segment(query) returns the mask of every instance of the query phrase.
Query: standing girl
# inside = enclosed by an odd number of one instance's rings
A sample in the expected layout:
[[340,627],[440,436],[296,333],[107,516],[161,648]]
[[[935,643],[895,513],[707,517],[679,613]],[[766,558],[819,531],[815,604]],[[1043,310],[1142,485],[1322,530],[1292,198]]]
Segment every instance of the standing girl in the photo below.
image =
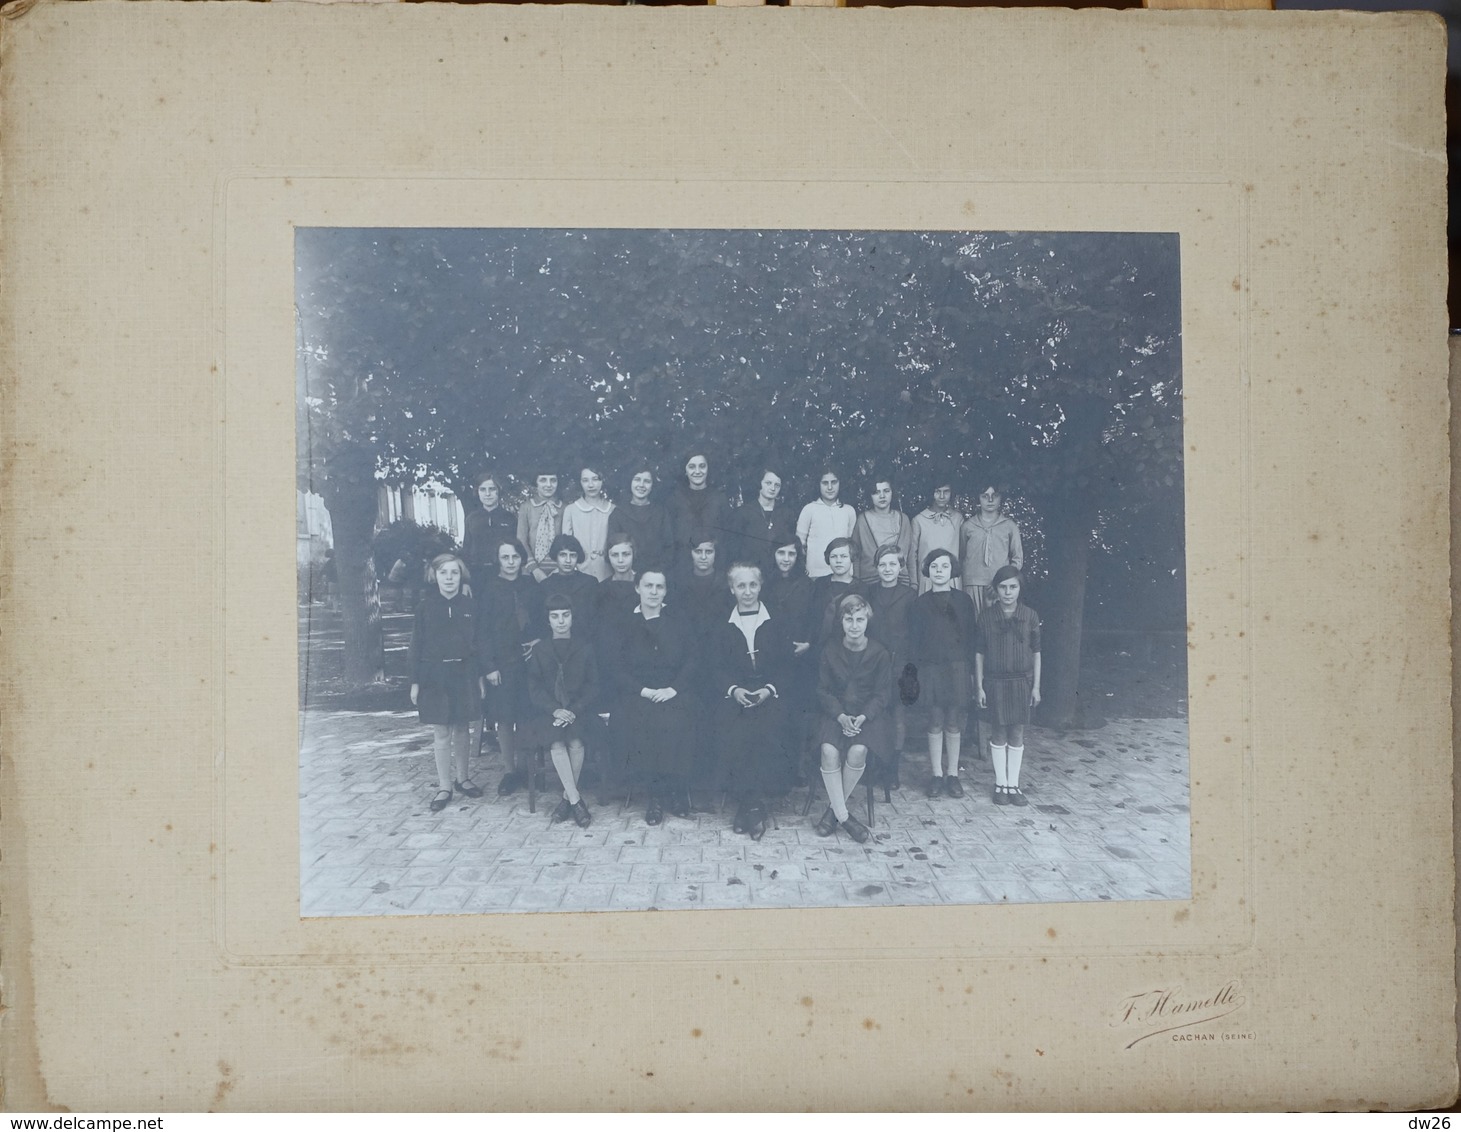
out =
[[540,581],[553,569],[550,553],[551,542],[562,530],[562,503],[557,499],[558,475],[547,462],[537,464],[534,476],[534,494],[518,511],[517,540],[527,552],[522,571]]
[[979,618],[979,643],[975,661],[976,694],[980,709],[988,709],[991,719],[991,754],[996,782],[993,799],[996,804],[1022,806],[1029,804],[1018,786],[1024,750],[1024,729],[1030,720],[1030,709],[1040,703],[1041,661],[1040,622],[1035,612],[1020,602],[1022,575],[1016,567],[1004,566],[993,576],[994,604]]
[[598,583],[592,574],[582,571],[579,566],[583,559],[583,549],[577,538],[565,532],[554,539],[549,551],[555,571],[547,575],[540,584],[539,596],[545,602],[551,595],[560,594],[568,597],[577,611],[576,628],[578,637],[585,642],[589,641],[594,630]]
[[816,698],[822,714],[820,734],[820,768],[830,805],[814,829],[819,836],[830,836],[839,825],[859,844],[868,840],[869,829],[849,813],[847,802],[863,775],[868,757],[886,751],[891,738],[887,722],[892,679],[889,655],[882,646],[866,637],[871,608],[860,594],[844,595],[839,606],[843,639],[822,651]]
[[848,537],[838,537],[827,543],[822,553],[828,572],[811,583],[810,614],[813,620],[808,629],[809,638],[814,645],[820,648],[836,640],[840,635],[840,601],[851,593],[862,593],[864,588],[854,576],[852,542]]
[[541,601],[537,583],[521,572],[525,556],[522,546],[515,539],[504,539],[497,549],[498,573],[479,588],[482,652],[482,669],[486,673],[488,710],[494,722],[505,771],[497,791],[500,796],[511,795],[527,781],[522,769],[516,731],[524,709],[523,667],[544,634]]
[[1005,492],[1002,486],[983,479],[977,500],[978,508],[961,526],[963,587],[973,600],[977,611],[982,614],[992,599],[990,591],[995,574],[1004,566],[1013,566],[1018,572],[1023,566],[1023,553],[1020,533],[1016,522],[1000,512]]
[[[953,493],[952,482],[945,478],[935,478],[930,495],[930,505],[913,518],[914,540],[910,569],[918,569],[932,551],[943,550],[954,556],[958,555],[963,516],[951,507]],[[926,575],[917,579],[920,594],[931,587]],[[957,589],[961,584],[956,575],[954,585]]]
[[597,706],[598,688],[597,669],[593,652],[586,643],[573,637],[573,603],[561,593],[548,597],[546,607],[550,638],[541,643],[527,663],[527,690],[533,713],[528,730],[530,741],[547,748],[563,789],[563,798],[551,817],[555,823],[571,818],[582,829],[591,823],[591,815],[577,788],[583,767],[585,730]]
[[965,794],[958,776],[961,740],[970,694],[976,639],[976,620],[971,600],[951,585],[959,566],[952,552],[942,549],[931,552],[923,561],[922,572],[929,582],[929,590],[916,598],[909,615],[909,645],[920,688],[920,703],[927,711],[926,729],[932,776],[927,792],[929,799],[945,794],[960,799]]
[[610,567],[610,576],[597,587],[595,619],[596,637],[611,641],[612,625],[616,620],[629,612],[637,602],[635,583],[636,545],[632,537],[624,532],[610,535],[606,558]]
[[868,586],[876,585],[880,579],[876,563],[880,549],[890,545],[896,547],[902,556],[903,570],[899,580],[906,586],[913,586],[908,564],[913,558],[914,533],[911,520],[901,511],[894,507],[894,486],[890,475],[880,474],[874,479],[869,497],[870,507],[858,516],[851,536],[853,541],[854,570],[858,580]]
[[707,531],[719,539],[731,528],[731,513],[728,501],[722,493],[711,486],[709,459],[704,449],[696,449],[689,454],[684,464],[684,478],[666,504],[670,522],[672,562],[678,565],[688,557],[694,536]]
[[857,514],[853,508],[839,501],[841,476],[839,470],[831,465],[824,465],[819,474],[819,497],[803,507],[798,518],[796,532],[804,551],[808,576],[815,579],[831,572],[825,557],[826,547],[835,539],[850,539]]
[[464,544],[464,556],[469,570],[481,580],[489,577],[497,571],[496,552],[499,539],[513,537],[517,527],[517,516],[500,503],[504,484],[496,472],[488,469],[477,478],[475,490],[481,506],[467,514],[465,521]]
[[644,460],[631,464],[627,487],[628,504],[615,507],[609,518],[609,538],[611,546],[622,534],[633,539],[638,566],[640,570],[653,566],[663,567],[669,564],[669,554],[672,541],[668,514],[663,505],[651,499],[656,480],[653,468]]
[[420,721],[432,727],[438,789],[429,806],[433,812],[439,812],[452,800],[453,788],[469,798],[481,797],[483,791],[470,780],[468,762],[469,724],[481,718],[482,680],[476,648],[477,626],[472,600],[463,594],[463,586],[471,580],[464,561],[455,554],[441,554],[429,566],[437,588],[425,596],[416,611],[409,654],[411,675],[410,700],[417,707]]
[[795,539],[795,525],[786,506],[780,503],[784,478],[780,471],[768,465],[762,465],[754,485],[747,485],[746,494],[755,494],[733,513],[734,538],[724,556],[726,562],[743,562],[756,565],[768,574],[772,569],[772,554],[777,547]]
[[909,655],[908,620],[915,597],[915,591],[901,581],[904,570],[899,549],[892,544],[879,549],[876,556],[877,585],[864,590],[873,611],[873,616],[869,626],[869,635],[890,653],[893,684],[891,696],[894,736],[893,748],[888,753],[886,773],[882,779],[888,789],[900,787],[900,764],[906,738],[906,709],[900,693],[899,679]]
[[586,465],[581,468],[579,479],[582,496],[564,508],[562,519],[562,533],[576,538],[583,550],[578,569],[600,581],[606,579],[610,572],[605,558],[609,525],[614,506],[603,494],[603,474],[593,466]]

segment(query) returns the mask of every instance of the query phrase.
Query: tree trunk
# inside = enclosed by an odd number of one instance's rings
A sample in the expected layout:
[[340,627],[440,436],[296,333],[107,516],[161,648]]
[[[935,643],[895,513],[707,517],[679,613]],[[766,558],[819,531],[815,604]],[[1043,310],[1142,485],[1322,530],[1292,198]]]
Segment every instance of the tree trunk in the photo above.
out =
[[1084,499],[1070,498],[1047,510],[1047,545],[1050,563],[1049,583],[1039,612],[1042,622],[1042,702],[1037,715],[1043,725],[1059,729],[1097,725],[1097,720],[1083,706],[1079,693],[1080,658],[1089,548],[1095,517],[1094,509]]
[[358,689],[384,680],[384,655],[378,582],[371,553],[371,545],[377,514],[377,489],[374,478],[332,482],[325,496],[331,519],[344,633],[344,680],[350,689]]

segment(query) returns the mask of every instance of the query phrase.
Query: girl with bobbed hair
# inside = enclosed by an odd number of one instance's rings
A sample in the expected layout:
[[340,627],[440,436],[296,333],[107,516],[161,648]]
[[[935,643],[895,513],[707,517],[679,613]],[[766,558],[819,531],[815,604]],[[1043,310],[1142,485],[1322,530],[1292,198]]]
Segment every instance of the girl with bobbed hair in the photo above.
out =
[[798,518],[796,532],[804,550],[808,575],[815,579],[832,572],[825,556],[826,546],[835,539],[850,539],[856,519],[856,510],[839,500],[842,474],[836,464],[826,463],[821,466],[818,475],[818,497],[803,507]]
[[928,553],[921,568],[931,587],[916,598],[909,612],[909,646],[920,689],[919,703],[926,713],[927,738],[932,774],[927,797],[964,797],[959,775],[962,732],[971,695],[976,642],[976,621],[972,600],[952,585],[958,571],[958,559],[945,548]]
[[609,570],[605,558],[609,526],[615,506],[603,493],[604,478],[600,464],[583,462],[579,472],[580,497],[564,507],[562,517],[562,533],[577,538],[582,550],[578,569],[601,582],[609,576]]
[[672,540],[669,515],[664,505],[653,498],[658,476],[651,462],[641,458],[630,463],[623,486],[621,502],[609,516],[608,535],[611,544],[621,536],[629,536],[634,542],[636,567],[641,570],[652,567],[664,568],[669,565]]
[[872,612],[869,603],[859,593],[843,596],[837,606],[843,637],[822,651],[816,698],[822,715],[820,734],[820,769],[830,806],[815,827],[815,833],[826,838],[840,826],[855,842],[866,842],[871,834],[865,825],[849,813],[848,803],[865,770],[868,758],[887,751],[891,742],[888,724],[892,681],[890,657],[884,648],[866,635]]
[[437,589],[425,596],[416,610],[409,653],[411,704],[417,707],[420,721],[432,728],[438,790],[429,805],[437,813],[450,803],[454,790],[474,799],[483,794],[470,778],[468,760],[469,725],[481,718],[482,682],[477,649],[478,626],[474,601],[463,592],[471,577],[464,561],[454,553],[436,555],[429,568]]
[[485,674],[488,713],[494,723],[505,772],[498,788],[499,795],[510,795],[527,783],[518,748],[517,726],[524,713],[524,664],[546,633],[540,585],[524,572],[526,550],[516,539],[503,538],[497,548],[498,572],[478,585],[482,670]]
[[900,552],[900,580],[906,587],[914,584],[909,570],[913,559],[914,532],[912,522],[896,505],[895,484],[891,473],[879,470],[870,477],[868,496],[870,507],[859,514],[852,533],[855,576],[868,588],[880,583],[876,560],[881,549],[891,545]]
[[795,519],[782,498],[785,485],[785,475],[778,465],[764,461],[743,489],[744,502],[733,514],[734,536],[727,546],[727,560],[759,565],[768,575],[774,568],[772,556],[775,549],[795,539]]
[[666,503],[672,542],[669,561],[675,564],[672,569],[687,561],[695,533],[709,531],[720,540],[732,529],[730,505],[724,494],[713,485],[711,458],[707,445],[699,445],[689,449],[682,464],[682,477]]
[[[913,547],[909,566],[911,572],[919,571],[930,553],[938,549],[958,557],[963,516],[952,507],[953,491],[952,478],[940,470],[931,474],[928,494],[929,504],[913,518]],[[927,575],[923,574],[915,578],[920,595],[931,587]],[[957,590],[961,583],[956,573],[953,584]]]
[[480,578],[485,578],[496,572],[496,539],[514,537],[517,527],[517,515],[501,503],[507,484],[495,469],[486,469],[477,476],[473,488],[481,506],[469,510],[465,519],[463,554],[469,569]]
[[581,828],[587,828],[592,816],[578,789],[585,753],[584,739],[590,722],[597,723],[598,675],[593,650],[573,633],[574,605],[566,595],[556,592],[545,601],[549,635],[528,660],[526,670],[529,705],[527,734],[530,741],[547,749],[563,789],[563,798],[551,816],[554,823],[570,818]]

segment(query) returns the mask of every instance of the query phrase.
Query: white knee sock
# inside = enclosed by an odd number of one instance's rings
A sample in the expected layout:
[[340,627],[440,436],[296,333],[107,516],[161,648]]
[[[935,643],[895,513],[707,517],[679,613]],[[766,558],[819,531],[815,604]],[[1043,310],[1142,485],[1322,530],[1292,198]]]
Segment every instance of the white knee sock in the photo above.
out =
[[450,727],[443,725],[433,725],[433,752],[437,774],[438,790],[452,790],[452,737]]
[[470,731],[466,724],[453,728],[451,735],[452,739],[453,757],[457,781],[465,782],[470,779],[469,761]]
[[1009,785],[1009,781],[1006,766],[1006,759],[1007,745],[990,744],[991,759],[997,787],[1005,787]]
[[943,777],[943,755],[944,733],[941,729],[937,732],[930,732],[927,737],[929,756],[933,777]]
[[839,821],[844,821],[848,817],[848,813],[843,786],[843,776],[841,770],[832,770],[822,769],[821,773],[828,796],[830,806]]
[[844,802],[854,796],[854,792],[864,772],[866,765],[865,761],[855,767],[849,762],[843,765],[841,778]]
[[947,773],[951,777],[958,777],[962,734],[955,731],[944,731],[944,740],[948,769]]
[[1012,787],[1018,787],[1019,783],[1021,764],[1024,752],[1024,746],[1009,745],[1008,750],[1008,785]]
[[555,743],[550,747],[550,757],[562,785],[565,799],[571,804],[576,804],[580,799],[572,766],[570,753],[563,744]]

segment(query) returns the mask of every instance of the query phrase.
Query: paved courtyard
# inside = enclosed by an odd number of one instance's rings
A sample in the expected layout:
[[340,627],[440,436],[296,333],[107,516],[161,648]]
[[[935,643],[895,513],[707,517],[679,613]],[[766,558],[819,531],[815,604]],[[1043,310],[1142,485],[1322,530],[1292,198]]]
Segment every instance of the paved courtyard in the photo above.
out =
[[[411,712],[307,709],[300,716],[301,913],[308,916],[654,909],[1178,899],[1190,898],[1188,761],[1186,719],[1113,720],[1098,730],[1062,734],[1031,728],[1021,783],[1031,803],[1024,809],[992,804],[993,773],[986,759],[963,759],[964,800],[925,798],[928,762],[910,746],[902,761],[902,786],[886,804],[879,789],[871,840],[860,846],[840,832],[822,839],[811,828],[826,804],[819,785],[804,818],[805,788],[796,788],[774,808],[777,823],[759,844],[731,831],[731,811],[716,812],[720,799],[695,797],[699,813],[652,828],[644,823],[642,796],[624,807],[622,789],[604,798],[593,785],[583,791],[595,819],[589,829],[549,824],[557,787],[538,797],[537,813],[530,813],[526,791],[501,800],[494,793],[502,769],[497,755],[486,754],[473,766],[473,777],[488,793],[478,801],[458,797],[439,814],[427,808],[436,785],[429,733]],[[856,812],[864,816],[866,792],[859,786]]]

